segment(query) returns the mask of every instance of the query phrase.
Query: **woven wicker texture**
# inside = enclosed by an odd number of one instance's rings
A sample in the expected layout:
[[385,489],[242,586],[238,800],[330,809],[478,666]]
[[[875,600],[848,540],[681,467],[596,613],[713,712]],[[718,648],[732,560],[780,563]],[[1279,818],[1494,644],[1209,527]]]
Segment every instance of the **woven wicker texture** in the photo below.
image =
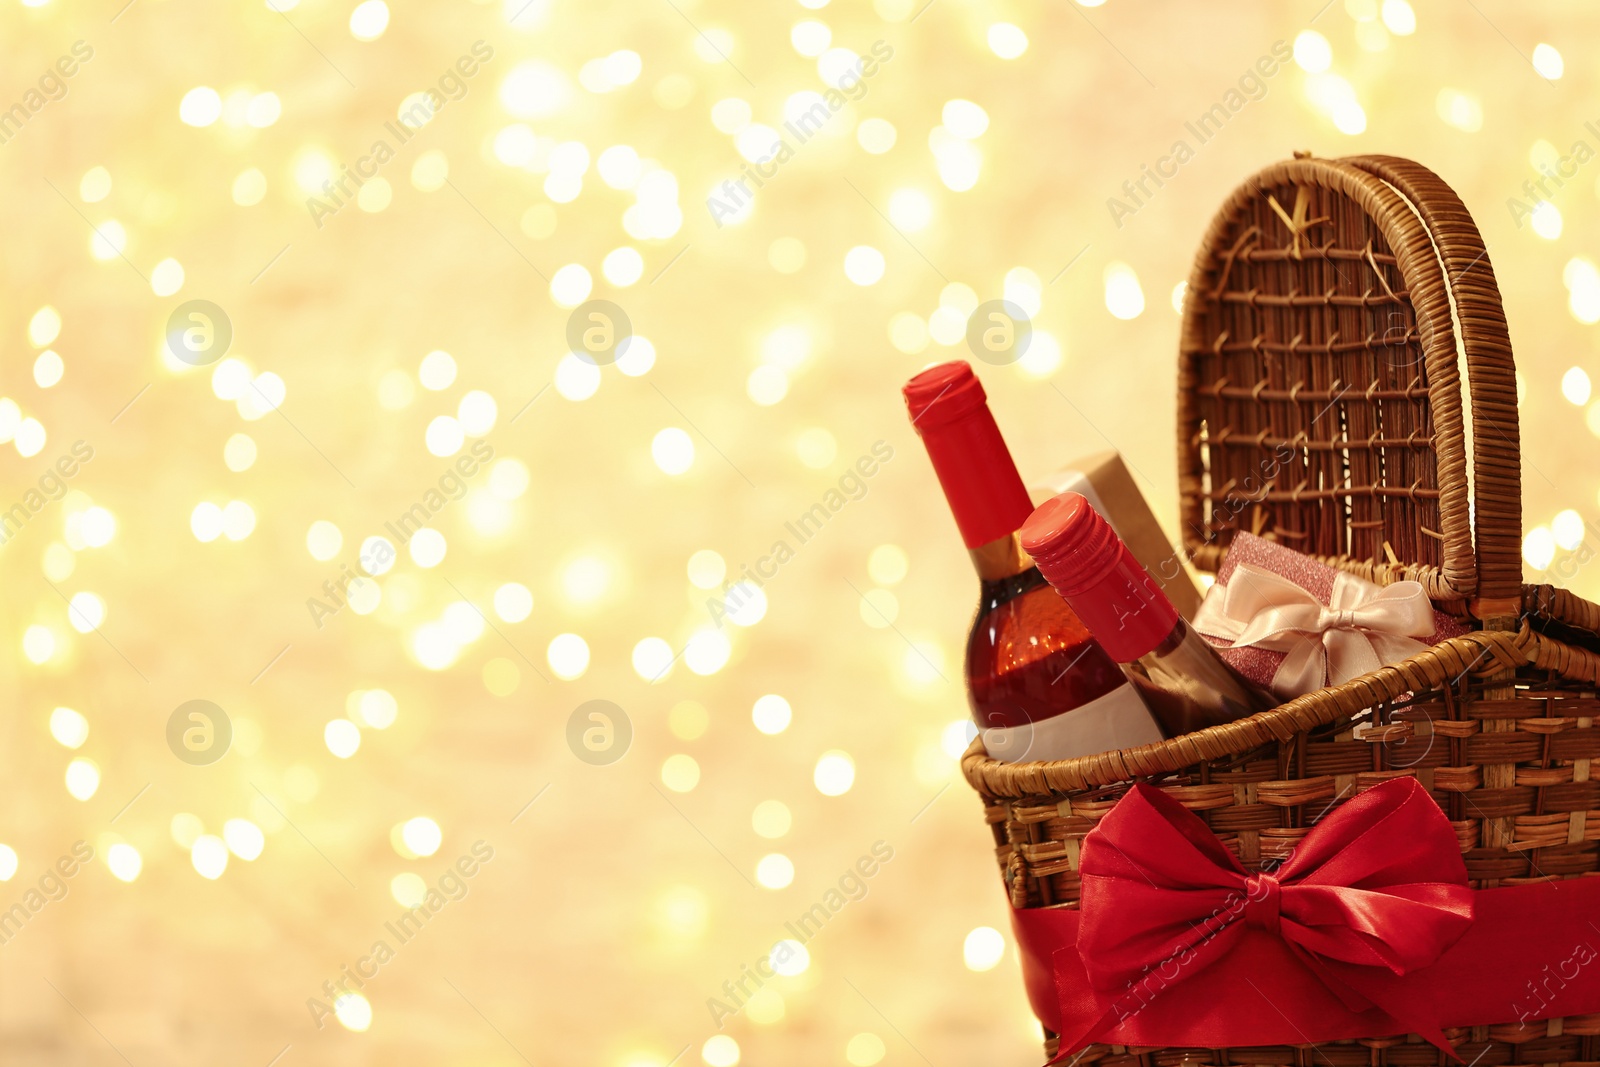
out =
[[[1138,748],[1064,761],[1008,764],[990,760],[977,741],[963,758],[963,772],[982,798],[1008,893],[1014,907],[1077,906],[1080,841],[1136,779],[1157,786],[1197,813],[1249,869],[1284,858],[1312,825],[1367,788],[1402,774],[1421,780],[1455,827],[1472,884],[1478,888],[1600,873],[1600,781],[1589,769],[1600,753],[1600,607],[1557,588],[1521,584],[1520,470],[1514,372],[1505,321],[1482,241],[1459,199],[1425,167],[1386,156],[1332,161],[1299,158],[1270,166],[1244,183],[1225,203],[1204,237],[1186,300],[1179,373],[1179,472],[1185,546],[1201,568],[1216,569],[1235,530],[1249,530],[1381,583],[1418,579],[1443,608],[1478,621],[1481,628],[1340,686],[1323,689],[1246,719]],[[1374,1035],[1374,1040],[1262,1049],[1089,1049],[1080,1061],[1153,1064],[1443,1065],[1443,1055],[1416,1037]],[[1469,1063],[1564,1063],[1600,1060],[1600,1015],[1453,1033]]]

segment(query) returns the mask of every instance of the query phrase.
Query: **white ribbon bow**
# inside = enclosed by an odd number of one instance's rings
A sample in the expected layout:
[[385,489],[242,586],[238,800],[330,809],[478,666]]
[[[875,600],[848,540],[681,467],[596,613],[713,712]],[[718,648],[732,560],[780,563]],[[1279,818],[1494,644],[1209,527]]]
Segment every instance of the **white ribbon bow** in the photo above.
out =
[[1278,696],[1288,698],[1347,681],[1412,655],[1428,646],[1417,638],[1430,637],[1437,628],[1433,608],[1421,583],[1409,580],[1382,587],[1343,571],[1337,574],[1327,606],[1311,593],[1280,575],[1243,563],[1235,569],[1227,584],[1212,587],[1192,624],[1201,634],[1231,641],[1234,647],[1248,646],[1287,653],[1270,684]]

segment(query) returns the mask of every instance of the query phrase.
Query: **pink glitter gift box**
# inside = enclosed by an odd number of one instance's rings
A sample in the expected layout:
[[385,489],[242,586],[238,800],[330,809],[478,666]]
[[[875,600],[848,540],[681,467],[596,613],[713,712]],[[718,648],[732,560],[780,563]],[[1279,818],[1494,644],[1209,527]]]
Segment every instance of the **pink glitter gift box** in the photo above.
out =
[[[1230,579],[1240,566],[1248,566],[1280,576],[1309,593],[1325,607],[1332,600],[1335,582],[1340,572],[1292,549],[1240,531],[1236,534],[1217,576],[1217,581],[1207,600],[1223,596]],[[1197,628],[1230,667],[1253,682],[1270,688],[1289,653],[1253,646],[1232,647],[1234,642],[1206,631],[1197,618]],[[1432,644],[1466,633],[1470,628],[1448,614],[1434,610],[1434,633],[1416,639]],[[1285,698],[1296,694],[1279,692]]]

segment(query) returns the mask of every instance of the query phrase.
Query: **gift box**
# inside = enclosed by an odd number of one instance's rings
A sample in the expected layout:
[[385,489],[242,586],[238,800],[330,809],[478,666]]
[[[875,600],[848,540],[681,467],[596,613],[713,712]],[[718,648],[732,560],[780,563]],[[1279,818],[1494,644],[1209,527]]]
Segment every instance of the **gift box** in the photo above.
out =
[[1421,584],[1407,580],[1383,587],[1290,549],[1242,531],[1237,533],[1193,624],[1234,670],[1285,700],[1361,676],[1384,665],[1399,662],[1432,644],[1467,633],[1468,627],[1434,608]]
[[1028,487],[1035,505],[1067,491],[1082,495],[1108,522],[1183,617],[1192,620],[1201,603],[1200,591],[1187,569],[1184,553],[1170,543],[1119,452],[1108,450],[1088,455]]

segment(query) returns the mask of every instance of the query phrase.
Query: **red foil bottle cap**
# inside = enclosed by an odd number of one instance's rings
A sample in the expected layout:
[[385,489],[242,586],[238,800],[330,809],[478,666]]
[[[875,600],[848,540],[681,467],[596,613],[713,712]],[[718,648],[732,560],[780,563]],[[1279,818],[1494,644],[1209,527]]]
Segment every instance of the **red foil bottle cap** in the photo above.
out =
[[922,438],[967,548],[973,549],[1016,532],[1033,507],[989,407],[981,383],[965,361],[953,361],[929,368],[908,381],[902,390],[914,428]]
[[1117,662],[1133,662],[1153,650],[1170,635],[1180,618],[1175,608],[1106,521],[1081,494],[1065,493],[1039,506],[1021,527],[1021,543],[1046,579],[1067,601],[1102,646]]

